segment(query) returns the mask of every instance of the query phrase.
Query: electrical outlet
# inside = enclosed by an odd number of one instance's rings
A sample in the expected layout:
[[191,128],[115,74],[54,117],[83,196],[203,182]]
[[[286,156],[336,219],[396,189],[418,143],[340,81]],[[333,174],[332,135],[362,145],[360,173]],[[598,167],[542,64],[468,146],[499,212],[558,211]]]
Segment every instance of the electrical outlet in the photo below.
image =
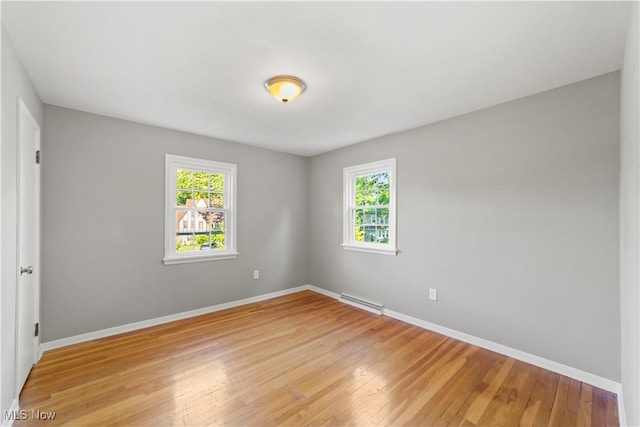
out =
[[429,299],[435,301],[437,301],[437,289],[430,288],[429,291]]
[[255,280],[259,279],[260,275],[259,270],[254,270],[253,273],[253,279]]

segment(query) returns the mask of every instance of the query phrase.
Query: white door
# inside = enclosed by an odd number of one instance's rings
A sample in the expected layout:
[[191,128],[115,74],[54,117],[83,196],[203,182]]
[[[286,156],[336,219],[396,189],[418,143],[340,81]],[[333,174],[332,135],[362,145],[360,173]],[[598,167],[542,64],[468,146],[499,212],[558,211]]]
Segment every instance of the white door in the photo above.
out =
[[35,326],[39,316],[39,275],[40,185],[40,172],[36,157],[39,162],[40,136],[40,127],[22,100],[19,100],[18,113],[18,234],[17,327],[16,385],[18,394],[23,386],[33,365],[36,361],[38,339],[35,335]]

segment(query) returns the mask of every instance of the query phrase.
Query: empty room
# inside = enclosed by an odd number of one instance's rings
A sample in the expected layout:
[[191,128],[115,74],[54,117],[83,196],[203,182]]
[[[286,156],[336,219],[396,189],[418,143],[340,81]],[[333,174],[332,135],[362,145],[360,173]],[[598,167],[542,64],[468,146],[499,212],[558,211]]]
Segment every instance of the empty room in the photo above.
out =
[[542,2],[341,2],[179,2],[1,1],[0,298],[0,425],[147,426],[374,425],[447,426],[640,426],[640,138],[639,1]]

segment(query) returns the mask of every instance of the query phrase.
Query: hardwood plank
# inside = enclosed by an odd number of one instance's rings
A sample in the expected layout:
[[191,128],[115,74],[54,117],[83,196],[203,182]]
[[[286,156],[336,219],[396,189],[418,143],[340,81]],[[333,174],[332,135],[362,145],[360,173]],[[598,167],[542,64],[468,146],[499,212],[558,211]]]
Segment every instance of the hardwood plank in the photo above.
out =
[[481,417],[495,395],[497,391],[502,385],[506,377],[510,372],[516,361],[509,358],[506,361],[489,384],[487,388],[483,390],[481,394],[473,401],[464,418],[472,424],[477,425]]
[[537,380],[545,371],[540,368],[525,364],[529,373],[526,381],[518,393],[518,398],[503,425],[507,426],[511,426],[520,424],[526,409],[527,408],[535,387]]
[[465,399],[462,405],[449,421],[447,425],[458,426],[468,424],[467,415],[474,404],[491,384],[493,380],[508,360],[507,358],[497,358],[490,368],[480,380],[471,386],[475,386],[463,395]]
[[505,425],[506,420],[518,401],[522,399],[522,392],[525,384],[530,374],[529,366],[525,363],[516,361],[502,384],[496,392],[476,423],[478,425],[486,425],[501,426]]
[[497,354],[479,348],[475,348],[474,357],[469,359],[467,369],[460,371],[458,377],[449,384],[443,391],[442,396],[437,396],[437,400],[433,402],[434,407],[425,406],[422,410],[422,418],[415,418],[416,424],[423,425],[448,425],[468,398],[469,392],[475,385],[482,381],[482,379],[495,363],[499,357]]
[[552,408],[560,379],[560,375],[547,371],[543,370],[538,377],[521,420],[521,425],[538,427],[547,426],[551,413]]
[[606,392],[594,388],[593,392],[592,403],[592,410],[591,419],[592,425],[597,426],[606,426]]
[[587,384],[582,384],[581,390],[579,411],[578,412],[577,425],[591,425],[592,402],[593,394],[593,387]]
[[489,351],[387,317],[374,315],[310,291],[303,292],[47,352],[32,372],[20,397],[21,409],[56,413],[56,420],[42,421],[32,419],[15,421],[14,426],[36,425],[111,426],[206,425],[379,425],[471,426],[618,425],[616,395]]
[[613,394],[609,392],[606,392],[606,426],[619,426],[619,415],[617,397]]

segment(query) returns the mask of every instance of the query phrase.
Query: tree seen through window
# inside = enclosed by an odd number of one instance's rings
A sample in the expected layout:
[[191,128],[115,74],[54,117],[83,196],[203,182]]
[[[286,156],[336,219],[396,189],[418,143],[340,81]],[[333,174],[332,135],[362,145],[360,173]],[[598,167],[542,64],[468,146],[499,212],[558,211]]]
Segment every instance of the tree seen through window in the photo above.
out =
[[[176,223],[179,227],[176,231],[176,252],[182,252],[216,249],[220,250],[225,248],[224,207],[224,175],[194,170],[178,169],[176,177],[176,204],[178,208],[176,212]],[[192,224],[190,228],[185,227],[188,223]],[[198,228],[194,228],[197,222]]]
[[359,176],[355,178],[355,208],[354,212],[355,218],[355,222],[354,237],[356,241],[365,242],[388,243],[389,239],[389,201],[390,197],[389,176],[389,172],[385,171],[368,175]]

